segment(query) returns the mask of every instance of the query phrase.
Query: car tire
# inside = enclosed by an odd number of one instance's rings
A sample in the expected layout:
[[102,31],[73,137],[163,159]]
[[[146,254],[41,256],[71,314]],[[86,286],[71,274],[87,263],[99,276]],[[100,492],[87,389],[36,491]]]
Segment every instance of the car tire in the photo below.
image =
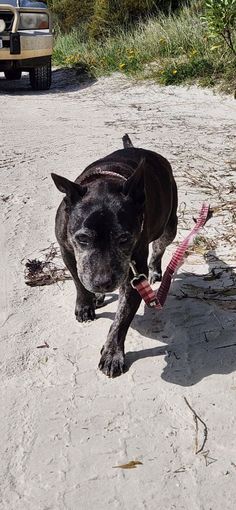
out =
[[47,90],[50,88],[51,84],[51,59],[48,63],[43,66],[32,68],[29,73],[30,79],[30,83],[33,90]]
[[21,75],[22,73],[20,69],[9,69],[4,72],[6,80],[19,80],[21,79]]

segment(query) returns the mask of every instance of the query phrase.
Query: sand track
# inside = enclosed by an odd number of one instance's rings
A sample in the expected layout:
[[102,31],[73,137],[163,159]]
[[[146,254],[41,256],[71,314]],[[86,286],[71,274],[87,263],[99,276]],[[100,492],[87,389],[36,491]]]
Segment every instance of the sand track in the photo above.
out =
[[[56,71],[51,92],[37,94],[30,91],[27,80],[9,84],[0,78],[1,140],[1,191],[0,202],[3,220],[1,224],[1,336],[0,505],[2,510],[157,510],[234,510],[236,494],[236,365],[235,238],[236,107],[233,99],[196,88],[161,88],[152,83],[134,84],[118,75],[79,87],[73,72]],[[77,324],[73,316],[75,293],[72,281],[46,287],[29,288],[24,283],[24,259],[40,256],[40,252],[54,241],[54,216],[61,197],[52,183],[50,172],[57,172],[73,179],[92,161],[121,146],[121,138],[127,131],[135,144],[161,152],[171,162],[179,187],[179,228],[176,243],[190,228],[203,200],[207,200],[218,208],[203,232],[194,252],[189,255],[174,282],[164,310],[158,314],[141,306],[128,333],[126,345],[128,372],[118,379],[110,380],[98,371],[99,352],[117,308],[116,296],[109,297],[108,304],[97,312],[97,321],[86,325]],[[207,424],[208,437],[203,453],[195,454],[195,423],[184,396]],[[144,463],[131,470],[113,469],[113,467],[136,459]],[[203,442],[203,431],[199,425],[198,446]],[[166,256],[166,262],[175,248],[173,243]],[[46,340],[50,348],[37,349]]]

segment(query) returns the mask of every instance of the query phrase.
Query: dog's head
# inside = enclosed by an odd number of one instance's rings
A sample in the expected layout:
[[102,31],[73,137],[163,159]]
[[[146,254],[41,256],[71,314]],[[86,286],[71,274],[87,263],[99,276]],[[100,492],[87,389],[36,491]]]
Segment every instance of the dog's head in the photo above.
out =
[[60,191],[66,194],[65,200],[68,217],[67,234],[69,242],[73,247],[77,265],[78,276],[86,289],[92,292],[99,293],[111,292],[120,286],[129,273],[129,266],[134,248],[140,236],[143,221],[144,201],[144,190],[142,174],[143,161],[131,178],[124,182],[117,179],[111,180],[104,180],[100,178],[85,186],[72,182],[65,178],[55,174],[51,174],[55,184]]

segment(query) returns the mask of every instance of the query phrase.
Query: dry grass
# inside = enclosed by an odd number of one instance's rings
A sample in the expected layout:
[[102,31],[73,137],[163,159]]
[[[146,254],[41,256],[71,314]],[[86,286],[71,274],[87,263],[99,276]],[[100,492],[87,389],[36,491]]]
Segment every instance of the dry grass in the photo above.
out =
[[138,24],[131,30],[127,31],[117,28],[115,36],[110,36],[103,40],[96,40],[86,37],[83,25],[66,35],[58,35],[54,50],[54,63],[58,65],[75,67],[84,65],[89,69],[92,76],[96,77],[117,71],[143,79],[153,79],[158,82],[166,85],[186,82],[191,83],[197,80],[199,84],[210,86],[219,84],[226,90],[234,90],[236,65],[235,60],[231,55],[229,50],[221,44],[213,44],[212,40],[208,35],[207,28],[200,16],[191,9],[184,7],[180,13],[168,16],[161,14],[157,17]]

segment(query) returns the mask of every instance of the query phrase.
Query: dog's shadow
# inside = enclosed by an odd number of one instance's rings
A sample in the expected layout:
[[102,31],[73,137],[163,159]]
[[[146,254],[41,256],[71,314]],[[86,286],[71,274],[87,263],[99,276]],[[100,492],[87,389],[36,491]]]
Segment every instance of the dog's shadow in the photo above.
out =
[[[161,376],[165,381],[183,386],[190,386],[195,384],[206,377],[216,373],[223,374],[234,372],[236,368],[236,279],[234,269],[218,258],[214,252],[209,252],[206,256],[209,272],[203,275],[197,275],[193,273],[181,272],[172,284],[169,296],[162,312],[145,307],[144,315],[136,315],[131,326],[143,336],[158,342],[162,342],[166,345],[126,353],[126,371],[139,360],[144,358],[164,356],[166,364]],[[101,316],[113,318],[114,314],[104,312]]]

